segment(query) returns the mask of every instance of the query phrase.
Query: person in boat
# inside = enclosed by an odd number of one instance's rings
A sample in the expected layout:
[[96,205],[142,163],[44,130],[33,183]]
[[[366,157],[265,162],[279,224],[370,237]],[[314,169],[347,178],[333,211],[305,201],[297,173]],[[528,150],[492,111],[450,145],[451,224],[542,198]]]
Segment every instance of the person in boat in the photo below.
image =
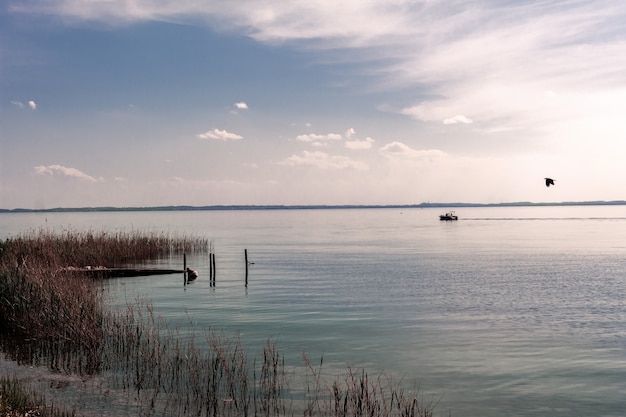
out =
[[187,281],[192,281],[198,278],[198,272],[189,268],[188,267],[186,271],[187,273]]

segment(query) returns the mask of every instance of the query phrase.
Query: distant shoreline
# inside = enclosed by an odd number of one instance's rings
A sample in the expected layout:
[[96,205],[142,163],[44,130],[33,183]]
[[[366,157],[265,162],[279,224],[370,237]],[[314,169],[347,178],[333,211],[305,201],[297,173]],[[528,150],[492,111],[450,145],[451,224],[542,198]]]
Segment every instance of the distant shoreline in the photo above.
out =
[[88,212],[130,212],[153,211],[199,211],[254,210],[285,210],[342,209],[413,208],[448,208],[471,207],[519,207],[542,206],[583,206],[626,205],[626,200],[615,200],[613,201],[555,202],[542,203],[528,202],[496,203],[431,203],[388,205],[222,205],[200,206],[165,206],[143,207],[91,207],[36,209],[17,208],[13,209],[0,209],[0,213],[23,213]]

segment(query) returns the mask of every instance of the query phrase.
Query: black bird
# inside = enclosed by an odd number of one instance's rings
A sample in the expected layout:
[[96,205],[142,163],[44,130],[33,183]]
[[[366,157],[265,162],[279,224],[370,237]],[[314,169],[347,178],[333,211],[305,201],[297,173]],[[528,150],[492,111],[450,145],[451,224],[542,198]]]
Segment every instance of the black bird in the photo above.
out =
[[545,178],[545,183],[547,188],[548,187],[551,185],[555,185],[554,180],[550,178]]

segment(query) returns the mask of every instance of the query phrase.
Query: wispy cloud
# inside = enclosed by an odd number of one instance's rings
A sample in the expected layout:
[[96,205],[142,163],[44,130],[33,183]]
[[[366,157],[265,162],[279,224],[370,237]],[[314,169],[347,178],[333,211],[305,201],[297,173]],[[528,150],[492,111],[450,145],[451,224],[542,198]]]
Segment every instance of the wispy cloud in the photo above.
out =
[[542,118],[554,118],[554,111],[559,115],[573,111],[574,102],[547,114],[538,97],[545,91],[554,89],[565,95],[576,93],[582,103],[595,90],[610,91],[623,85],[623,75],[626,71],[626,38],[622,29],[626,14],[626,3],[597,0],[582,1],[518,2],[487,0],[477,3],[464,0],[450,0],[444,4],[428,0],[318,1],[313,4],[295,0],[273,1],[256,0],[199,2],[195,0],[145,1],[9,0],[8,10],[13,12],[57,14],[73,19],[122,24],[143,21],[205,22],[218,30],[240,30],[260,42],[339,51],[345,59],[371,61],[366,71],[388,89],[403,89],[408,86],[422,91],[409,103],[396,103],[402,113],[423,121],[467,123],[453,116],[471,113],[473,122],[529,123]]
[[346,169],[367,170],[368,166],[363,162],[352,159],[344,156],[336,155],[331,155],[327,153],[319,151],[310,152],[308,151],[304,151],[299,155],[293,155],[280,162],[281,165],[311,167],[325,170],[334,169]]
[[445,152],[439,150],[433,149],[422,150],[414,149],[400,142],[395,141],[385,145],[378,150],[387,157],[394,158],[428,160],[432,160],[446,156]]
[[42,165],[34,167],[35,173],[39,175],[47,175],[55,177],[67,177],[89,182],[99,182],[99,180],[75,168],[62,166],[62,165],[55,164],[44,166]]
[[226,141],[233,140],[239,140],[243,139],[243,137],[234,133],[223,130],[218,129],[214,129],[197,135],[197,138],[205,140],[209,139]]
[[[11,103],[14,106],[20,109],[24,109],[25,107],[24,103],[20,102],[21,101],[12,100]],[[37,103],[33,100],[31,100],[27,102],[28,107],[32,110],[36,110],[37,106]]]
[[469,124],[473,123],[473,120],[466,116],[462,115],[456,115],[456,116],[446,119],[443,120],[443,124]]

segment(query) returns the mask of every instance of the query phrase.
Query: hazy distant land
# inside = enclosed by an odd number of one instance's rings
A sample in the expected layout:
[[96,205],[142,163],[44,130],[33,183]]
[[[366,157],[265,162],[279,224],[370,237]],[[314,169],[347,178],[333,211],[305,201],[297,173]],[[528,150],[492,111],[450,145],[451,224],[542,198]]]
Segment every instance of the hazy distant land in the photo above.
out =
[[540,203],[530,202],[490,203],[465,203],[461,202],[449,203],[437,203],[425,202],[419,204],[379,205],[221,205],[199,206],[165,206],[143,207],[87,207],[36,209],[19,208],[13,209],[0,209],[0,213],[37,212],[47,213],[58,212],[117,212],[130,211],[134,212],[141,211],[200,211],[223,210],[284,210],[307,209],[355,209],[378,208],[435,208],[480,207],[513,207],[536,206],[587,206],[610,205],[626,205],[626,200],[616,200],[612,201],[555,202],[544,202]]

